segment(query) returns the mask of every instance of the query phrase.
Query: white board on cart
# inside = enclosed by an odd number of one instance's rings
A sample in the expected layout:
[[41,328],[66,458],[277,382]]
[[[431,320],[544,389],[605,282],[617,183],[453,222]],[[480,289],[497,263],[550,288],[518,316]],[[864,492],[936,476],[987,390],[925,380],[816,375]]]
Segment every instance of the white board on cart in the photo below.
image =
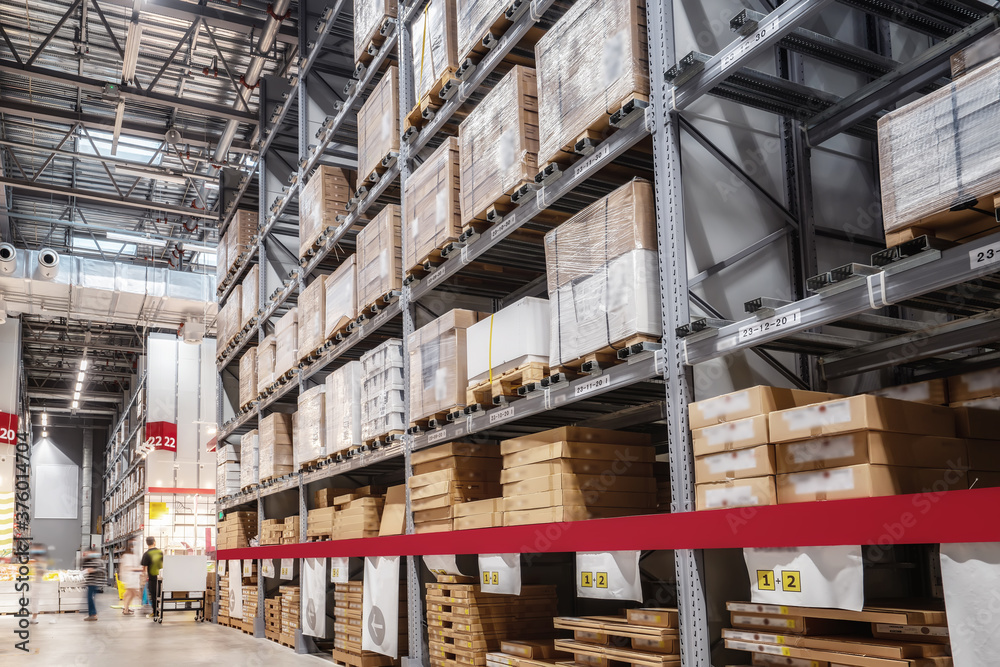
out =
[[207,555],[164,555],[161,573],[162,580],[161,587],[164,592],[205,591],[207,582]]

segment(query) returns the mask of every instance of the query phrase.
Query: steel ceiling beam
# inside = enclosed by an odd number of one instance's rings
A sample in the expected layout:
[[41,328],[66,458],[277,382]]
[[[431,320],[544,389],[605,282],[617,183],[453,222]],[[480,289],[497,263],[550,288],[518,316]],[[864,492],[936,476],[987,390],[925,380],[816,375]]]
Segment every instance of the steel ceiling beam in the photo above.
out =
[[[69,390],[59,389],[28,388],[28,394],[29,398],[49,399],[73,401],[73,391]],[[123,398],[123,394],[119,392],[89,392],[84,389],[79,400],[81,404],[87,402],[113,403],[117,404],[121,402]]]

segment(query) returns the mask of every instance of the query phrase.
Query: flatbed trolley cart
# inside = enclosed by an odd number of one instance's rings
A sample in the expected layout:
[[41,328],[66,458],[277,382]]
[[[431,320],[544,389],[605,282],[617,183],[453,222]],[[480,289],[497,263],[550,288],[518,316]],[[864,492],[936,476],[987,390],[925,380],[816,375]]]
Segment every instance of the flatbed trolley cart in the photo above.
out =
[[152,620],[161,624],[165,613],[195,611],[195,620],[202,623],[205,619],[206,607],[207,569],[207,555],[164,555],[163,567],[159,576],[160,582],[157,610]]

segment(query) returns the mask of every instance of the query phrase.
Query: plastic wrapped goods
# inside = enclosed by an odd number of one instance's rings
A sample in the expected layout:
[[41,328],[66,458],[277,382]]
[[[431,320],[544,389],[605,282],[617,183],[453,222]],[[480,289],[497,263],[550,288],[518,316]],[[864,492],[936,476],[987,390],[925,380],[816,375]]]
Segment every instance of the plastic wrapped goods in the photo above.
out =
[[[911,226],[932,223],[934,215],[981,198],[978,208],[993,210],[992,195],[1000,190],[1000,133],[997,129],[1000,118],[1000,59],[972,71],[951,84],[883,116],[878,122],[879,158],[884,230],[894,232]],[[990,224],[989,217],[970,211],[970,220]]]
[[302,189],[299,204],[299,256],[304,258],[327,227],[337,227],[337,216],[345,212],[345,207],[351,196],[352,183],[351,172],[338,168],[325,165],[321,165]]
[[950,59],[952,79],[956,79],[978,67],[1000,56],[1000,29],[979,39],[960,51],[953,54]]
[[323,340],[328,339],[357,317],[357,293],[356,254],[349,255],[333,274],[326,276],[325,284],[324,309],[325,325],[323,331]]
[[[458,66],[457,45],[457,28],[454,0],[430,0],[423,11],[414,18],[411,29],[411,41],[415,98],[418,103],[431,92],[435,85],[448,71],[455,72]],[[441,100],[431,100],[440,104]]]
[[458,139],[450,136],[428,159],[415,170],[405,183],[405,217],[409,234],[404,265],[409,270],[437,249],[458,238],[461,232],[461,225]]
[[635,179],[594,203],[545,235],[546,264],[551,315],[550,364],[559,365],[641,334],[659,337],[662,333],[652,185],[647,181]]
[[259,468],[261,480],[273,477],[279,477],[292,471],[293,467],[292,434],[292,415],[281,413],[273,413],[264,417],[260,420],[259,439]]
[[227,251],[228,247],[227,240],[224,235],[219,238],[217,246],[216,261],[216,269],[217,285],[221,285],[227,274],[229,266]]
[[275,379],[275,360],[276,344],[275,337],[273,334],[265,337],[261,342],[256,351],[257,361],[257,394],[263,393],[269,385],[273,383]]
[[538,42],[535,48],[537,72],[539,129],[539,165],[552,161],[563,148],[568,146],[589,129],[604,129],[607,125],[607,117],[631,98],[648,99],[649,89],[646,23],[646,4],[644,0],[578,0]]
[[245,278],[241,284],[241,328],[255,316],[257,315],[259,308],[259,270],[258,265],[254,264],[248,271]]
[[239,399],[240,407],[244,406],[255,399],[258,394],[257,361],[256,347],[248,347],[246,351],[240,360],[239,373]]
[[411,423],[457,406],[464,406],[466,402],[466,390],[468,386],[466,346],[466,330],[485,316],[479,313],[461,309],[455,309],[411,333],[406,344],[410,360],[409,414]]
[[259,483],[258,473],[259,469],[259,442],[258,431],[254,430],[249,432],[241,437],[240,446],[240,483],[241,489]]
[[297,308],[298,312],[298,352],[296,359],[304,358],[323,344],[326,339],[325,333],[326,327],[325,309],[326,295],[326,282],[327,276],[319,276],[300,291]]
[[326,455],[333,455],[362,444],[361,434],[362,380],[362,364],[358,361],[351,361],[329,374],[326,380]]
[[490,29],[511,5],[510,0],[456,0],[458,51],[460,62],[468,57],[473,50],[481,47],[482,40]]
[[372,220],[357,233],[357,269],[358,289],[357,302],[359,311],[375,303],[381,297],[392,290],[400,290],[402,286],[402,269],[400,221],[400,211],[397,205],[389,204]]
[[398,339],[390,339],[361,356],[362,373],[361,408],[362,432],[362,440],[367,441],[393,432],[405,430],[404,416],[405,408],[404,397],[405,387],[403,372],[402,341]]
[[386,18],[397,16],[397,0],[354,0],[354,56],[355,62],[361,62],[367,48],[378,33]]
[[298,357],[298,307],[289,310],[275,325],[275,353],[274,376],[276,380],[297,365]]
[[293,440],[296,461],[299,466],[315,460],[323,458],[327,455],[326,442],[326,406],[325,385],[319,385],[301,393],[298,398],[298,410],[295,414],[295,428]]
[[463,225],[477,218],[484,219],[488,208],[527,182],[532,182],[538,170],[538,109],[535,70],[521,66],[514,66],[474,109],[462,123],[459,130],[460,160],[461,219]]
[[467,363],[468,385],[472,386],[488,381],[492,373],[493,377],[533,362],[548,364],[550,348],[550,309],[548,300],[531,297],[526,297],[514,303],[470,326],[467,331]]
[[398,83],[398,69],[394,66],[390,66],[357,113],[358,139],[358,178],[367,178],[379,165],[382,159],[391,152],[399,152],[400,133],[399,128]]
[[256,234],[258,225],[258,215],[256,211],[240,210],[235,215],[228,226],[224,235],[226,247],[227,272],[239,258],[242,254],[250,249],[252,237]]

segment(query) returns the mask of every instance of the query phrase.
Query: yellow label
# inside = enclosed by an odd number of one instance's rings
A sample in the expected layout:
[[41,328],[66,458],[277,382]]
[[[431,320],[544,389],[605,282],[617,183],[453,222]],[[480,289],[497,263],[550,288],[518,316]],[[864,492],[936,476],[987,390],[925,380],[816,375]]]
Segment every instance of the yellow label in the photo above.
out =
[[488,571],[484,571],[483,574],[483,584],[487,586],[490,582],[490,574]]
[[782,581],[782,587],[785,592],[801,592],[801,577],[799,571],[781,571]]
[[499,585],[499,572],[495,571],[491,573],[491,581],[492,585],[496,586]]
[[608,576],[606,572],[597,572],[596,575],[596,584],[595,584],[597,588],[608,588]]
[[757,570],[757,575],[758,589],[762,590],[775,591],[775,586],[774,573],[770,570]]
[[791,653],[790,649],[786,647],[783,647],[779,650],[781,650],[781,654],[784,656],[789,656],[792,654]]
[[780,645],[786,644],[785,643],[785,638],[782,636],[778,635],[777,637],[776,635],[776,643]]
[[593,572],[581,572],[581,587],[593,587]]
[[790,628],[794,628],[795,626],[795,622],[793,619],[789,619],[785,621],[786,627]]
[[785,615],[789,614],[789,608],[785,606],[781,606],[780,609],[780,614]]

